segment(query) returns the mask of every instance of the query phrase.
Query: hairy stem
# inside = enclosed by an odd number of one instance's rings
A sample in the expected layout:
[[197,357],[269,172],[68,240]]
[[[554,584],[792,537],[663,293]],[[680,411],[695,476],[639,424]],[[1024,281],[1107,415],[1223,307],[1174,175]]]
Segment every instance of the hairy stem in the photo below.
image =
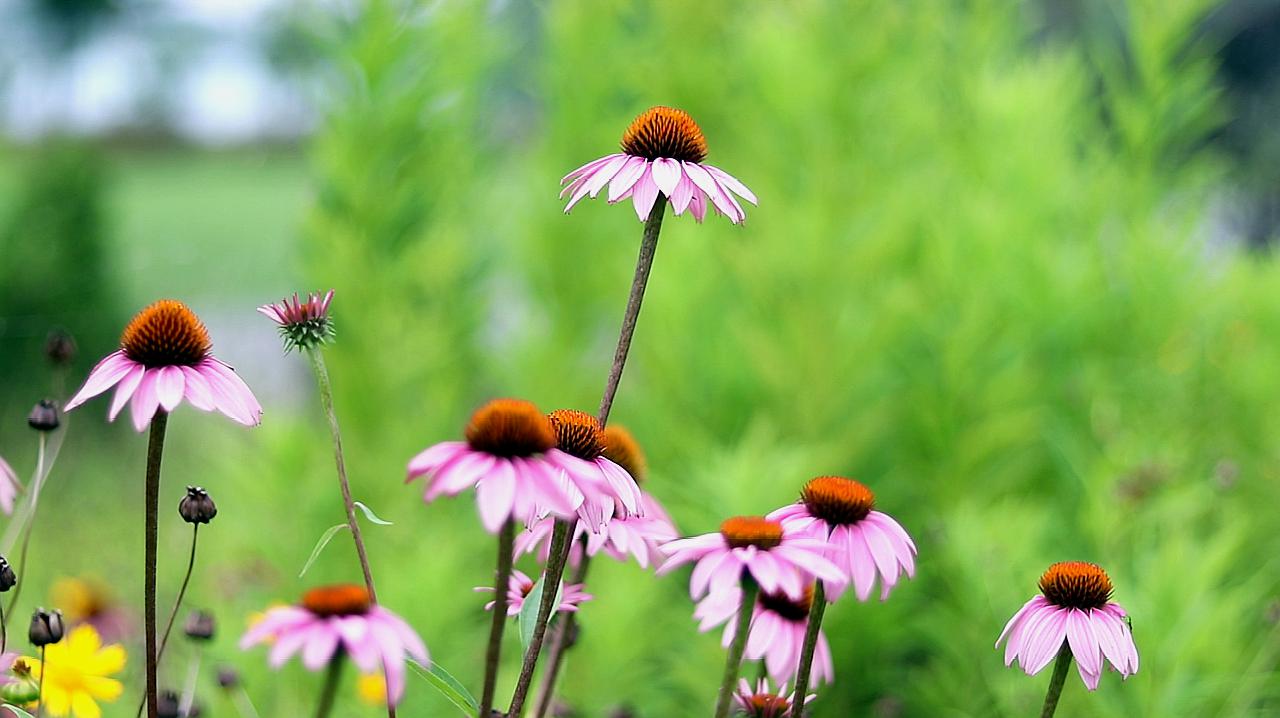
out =
[[147,456],[145,500],[145,538],[144,589],[146,676],[146,697],[148,718],[158,718],[158,684],[157,680],[158,658],[156,627],[156,570],[157,564],[159,496],[164,439],[167,425],[168,413],[161,409],[152,418]]
[[[542,690],[537,709],[536,718],[543,718],[547,715],[554,697],[556,683],[561,666],[571,642],[577,619],[577,612],[572,612],[565,615],[553,634],[551,651],[548,658],[549,662],[543,679]],[[581,559],[569,584],[585,584],[590,564],[590,557],[584,549]]]
[[1054,669],[1045,699],[1041,713],[1041,718],[1052,718],[1056,710],[1072,660],[1072,654],[1068,643],[1064,640],[1055,660]]
[[544,641],[547,625],[552,615],[570,547],[570,538],[574,522],[557,519],[553,530],[547,564],[542,578],[543,588],[537,618],[508,712],[508,718],[521,718],[525,702],[532,683],[533,676]]
[[667,202],[666,196],[659,192],[645,225],[635,273],[613,362],[598,414],[599,421],[603,426],[607,422],[626,362],[654,258],[657,244]]
[[501,528],[498,537],[498,551],[495,584],[495,597],[489,641],[486,653],[484,685],[477,718],[489,718],[492,708],[501,653],[502,638],[507,618],[507,612],[509,603],[508,590],[513,563],[514,521],[509,518]]
[[[185,575],[173,606],[168,618],[157,652],[156,658],[157,664],[161,661],[167,645],[174,623],[184,599],[193,571],[196,557],[199,523],[194,523],[189,559]],[[140,716],[146,704],[145,696],[135,714]]]
[[825,612],[826,605],[825,594],[825,586],[823,580],[818,580],[814,587],[800,660],[795,682],[795,690],[791,703],[793,707],[792,714],[800,718],[803,714],[813,660],[821,625]]
[[715,718],[727,718],[747,641],[759,587],[752,577],[744,573],[742,580],[742,601],[737,619],[734,638],[729,648],[724,675],[721,683]]

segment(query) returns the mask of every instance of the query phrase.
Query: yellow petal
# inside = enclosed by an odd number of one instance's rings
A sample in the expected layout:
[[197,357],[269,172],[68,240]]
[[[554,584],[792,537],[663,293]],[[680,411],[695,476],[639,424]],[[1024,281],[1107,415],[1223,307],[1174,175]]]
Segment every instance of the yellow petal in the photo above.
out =
[[83,688],[93,697],[108,702],[114,701],[122,695],[124,687],[120,681],[109,678],[85,675],[81,677]]
[[51,685],[46,682],[43,691],[43,697],[47,714],[55,716],[64,716],[69,713],[71,705],[71,698],[67,691],[60,686],[56,685]]
[[72,707],[75,718],[101,718],[101,711],[96,702],[87,693],[81,692],[76,692],[72,697]]
[[81,664],[81,669],[87,673],[97,675],[108,675],[120,672],[124,668],[126,661],[126,653],[122,645],[114,644],[105,648],[93,655],[85,658]]
[[91,624],[82,624],[74,629],[70,634],[65,643],[67,651],[79,657],[84,656],[91,656],[101,648],[101,641],[97,631]]
[[385,681],[381,673],[374,673],[370,674],[362,674],[358,680],[357,687],[358,695],[361,701],[372,706],[381,706],[386,704],[386,686]]

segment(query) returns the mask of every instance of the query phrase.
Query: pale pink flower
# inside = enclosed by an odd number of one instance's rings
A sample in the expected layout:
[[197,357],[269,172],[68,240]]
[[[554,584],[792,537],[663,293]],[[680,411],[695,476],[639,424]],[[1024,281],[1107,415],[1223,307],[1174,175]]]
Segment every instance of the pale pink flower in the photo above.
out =
[[[734,698],[741,714],[749,718],[789,718],[793,716],[790,704],[794,691],[789,690],[786,680],[780,682],[777,691],[772,690],[768,679],[760,678],[754,686],[746,679],[740,679]],[[806,705],[816,698],[815,694],[810,693],[805,698]]]
[[874,509],[875,495],[860,482],[841,477],[826,476],[813,479],[805,485],[799,502],[774,511],[767,516],[793,530],[822,539],[828,546],[827,557],[836,563],[851,581],[843,585],[826,585],[830,600],[838,599],[848,585],[854,586],[859,600],[867,601],[878,577],[881,585],[880,598],[884,601],[903,575],[914,578],[916,545],[899,523],[889,516]]
[[[764,660],[769,676],[776,681],[785,681],[794,677],[798,669],[814,594],[811,585],[798,601],[782,593],[760,592],[754,608],[744,655],[749,660]],[[694,615],[699,621],[699,630],[704,632],[724,623],[722,643],[727,649],[736,634],[736,617],[740,607],[742,592],[738,586],[711,593],[697,604]],[[834,679],[834,666],[830,647],[824,632],[820,628],[815,648],[812,675],[815,683],[830,682]]]
[[562,184],[568,184],[561,193],[561,199],[569,195],[566,214],[584,197],[594,198],[608,185],[607,199],[611,204],[631,198],[637,215],[642,222],[647,219],[660,192],[669,199],[674,212],[678,216],[690,209],[699,223],[704,220],[708,204],[736,224],[745,220],[745,213],[733,194],[757,205],[757,197],[737,179],[720,169],[704,162],[707,152],[705,137],[696,122],[684,111],[657,105],[636,118],[623,135],[620,153],[611,154],[588,163],[562,178]]
[[[602,551],[616,560],[625,561],[631,556],[643,568],[660,565],[664,557],[659,548],[663,544],[679,537],[676,528],[658,502],[645,492],[641,502],[646,515],[629,517],[616,515],[597,531],[592,532],[581,519],[576,523],[572,550],[569,558],[571,565],[577,565],[585,549],[587,555],[594,556]],[[554,521],[548,518],[534,521],[515,539],[515,554],[536,553],[541,561],[547,560]]]
[[240,647],[243,651],[259,643],[270,643],[269,664],[276,669],[301,650],[303,666],[314,672],[328,665],[339,652],[349,656],[362,672],[384,671],[386,678],[387,699],[390,705],[397,705],[404,694],[405,660],[410,657],[423,666],[430,664],[427,649],[414,630],[401,618],[387,609],[372,603],[365,588],[353,585],[340,585],[313,589],[305,594],[299,606],[274,606],[241,637]]
[[[509,579],[507,615],[513,617],[518,615],[522,609],[526,598],[533,590],[536,584],[528,575],[514,568]],[[593,598],[590,594],[584,593],[582,584],[566,584],[562,583],[561,600],[556,610],[561,613],[576,612],[580,604]],[[485,592],[492,593],[495,589],[491,586],[484,586],[473,589],[477,592]],[[497,601],[490,601],[484,605],[485,610],[492,610]]]
[[1043,669],[1054,659],[1065,642],[1069,647],[1085,686],[1091,691],[1097,689],[1103,667],[1108,663],[1125,678],[1138,671],[1139,658],[1125,610],[1110,600],[1113,587],[1105,571],[1097,565],[1084,562],[1060,562],[1052,565],[1041,577],[1039,584],[1042,594],[1030,599],[1009,621],[995,644],[997,648],[1007,639],[1004,664],[1011,665],[1016,658],[1027,675],[1034,675]]
[[335,292],[331,289],[322,295],[318,292],[311,292],[304,302],[296,292],[291,300],[286,297],[278,303],[259,306],[258,311],[275,322],[286,345],[286,351],[293,349],[304,350],[327,342],[334,336],[335,330],[329,315],[329,308]]
[[489,402],[474,413],[465,431],[466,441],[443,442],[430,447],[413,458],[408,465],[408,481],[426,477],[424,500],[430,502],[442,495],[454,496],[474,486],[482,523],[488,532],[497,533],[507,520],[531,520],[541,512],[549,512],[564,518],[573,518],[584,496],[551,459],[560,453],[555,449],[556,437],[549,419],[530,402],[513,399],[500,399]]
[[10,465],[0,456],[0,509],[6,514],[12,514],[16,497],[21,489],[21,485],[17,476]]
[[116,386],[108,417],[113,421],[126,404],[130,402],[133,426],[142,432],[160,408],[169,413],[185,400],[202,411],[217,411],[242,424],[252,426],[260,424],[262,409],[252,392],[231,367],[213,356],[207,329],[187,306],[177,300],[160,300],[140,311],[123,331],[120,349],[108,355],[94,367],[82,388],[66,405],[68,411]]
[[744,573],[750,575],[765,593],[784,593],[799,600],[814,577],[838,585],[846,580],[837,566],[824,557],[825,545],[821,540],[786,529],[781,523],[760,517],[735,517],[723,521],[720,531],[666,543],[660,549],[669,557],[657,573],[662,575],[685,563],[696,561],[690,584],[691,597],[697,601],[710,590],[720,592],[740,584]]

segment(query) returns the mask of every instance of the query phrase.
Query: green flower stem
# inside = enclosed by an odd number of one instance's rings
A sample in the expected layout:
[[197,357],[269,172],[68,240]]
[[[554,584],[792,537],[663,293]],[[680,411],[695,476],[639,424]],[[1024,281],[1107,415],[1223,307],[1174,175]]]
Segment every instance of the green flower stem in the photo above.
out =
[[343,665],[345,661],[345,655],[344,651],[337,651],[331,659],[327,669],[316,713],[316,718],[327,718],[332,710],[340,681]]
[[667,203],[666,196],[659,192],[645,225],[635,273],[613,362],[599,410],[598,418],[602,426],[607,422],[621,378],[640,311],[656,250],[659,235]]
[[145,623],[146,698],[148,718],[158,718],[158,684],[157,680],[158,656],[156,629],[156,575],[158,540],[158,514],[161,468],[168,413],[160,408],[152,419],[147,456],[145,498],[145,528],[144,601]]
[[508,713],[507,718],[521,718],[525,702],[532,683],[533,676],[544,641],[547,625],[552,615],[571,543],[570,538],[575,523],[557,519],[553,529],[547,564],[542,578],[543,588],[537,617]]
[[257,710],[247,692],[242,686],[237,686],[232,696],[233,702],[241,718],[260,718]]
[[40,657],[41,665],[40,676],[38,680],[37,704],[35,718],[39,718],[42,714],[44,705],[43,700],[43,688],[46,660],[46,646],[40,646]]
[[478,718],[489,718],[492,708],[501,653],[502,638],[507,618],[507,611],[509,603],[508,590],[513,563],[514,521],[509,518],[501,528],[498,537],[498,551],[495,584],[495,594],[490,635],[486,653],[484,684],[478,712]]
[[[175,621],[183,601],[192,575],[196,557],[199,526],[199,523],[194,523],[189,559],[185,575],[176,599],[168,618],[164,632],[159,644],[156,658],[157,664],[161,661],[166,648]],[[135,715],[141,716],[146,704],[145,698],[139,705]]]
[[[578,612],[572,612],[565,614],[553,633],[552,646],[543,680],[542,691],[535,716],[539,718],[544,718],[548,713],[554,697],[556,681],[575,629]],[[590,563],[590,557],[584,549],[581,560],[569,582],[576,585],[585,583]]]
[[[31,484],[28,508],[23,520],[22,539],[17,562],[14,566],[15,573],[20,578],[10,598],[5,612],[11,615],[18,601],[25,583],[24,579],[30,541],[35,521],[39,495],[42,489],[46,472],[47,442],[47,432],[40,432],[38,439],[37,464],[35,474]],[[7,647],[7,639],[3,642]]]
[[795,690],[791,703],[794,708],[791,713],[798,718],[803,715],[806,697],[815,650],[826,606],[824,581],[818,580],[815,584],[795,683]]
[[749,575],[744,572],[742,579],[742,601],[737,619],[734,638],[729,648],[724,675],[721,683],[715,718],[728,718],[736,682],[738,678],[743,655],[747,642],[753,612],[759,590],[758,583]]
[[1064,640],[1055,660],[1054,669],[1045,699],[1041,713],[1041,718],[1052,718],[1055,713],[1073,657],[1068,643]]

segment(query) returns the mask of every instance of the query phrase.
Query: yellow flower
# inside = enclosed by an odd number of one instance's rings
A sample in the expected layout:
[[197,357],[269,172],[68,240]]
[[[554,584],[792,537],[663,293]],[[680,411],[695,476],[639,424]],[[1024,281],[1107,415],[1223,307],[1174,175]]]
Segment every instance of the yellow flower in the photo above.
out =
[[380,672],[376,673],[362,674],[359,678],[357,684],[357,690],[359,698],[362,702],[372,706],[385,706],[387,702],[386,686],[384,676]]
[[119,681],[109,677],[123,670],[126,660],[125,650],[119,645],[102,646],[97,630],[86,624],[75,628],[62,642],[47,646],[44,663],[37,658],[26,658],[38,680],[43,673],[43,691],[46,713],[53,716],[65,716],[70,713],[76,718],[100,718],[101,711],[96,701],[114,702],[123,693],[123,686]]
[[51,588],[52,604],[61,608],[67,621],[73,624],[89,621],[107,612],[113,603],[112,599],[105,588],[98,581],[72,577],[64,577],[57,580]]

